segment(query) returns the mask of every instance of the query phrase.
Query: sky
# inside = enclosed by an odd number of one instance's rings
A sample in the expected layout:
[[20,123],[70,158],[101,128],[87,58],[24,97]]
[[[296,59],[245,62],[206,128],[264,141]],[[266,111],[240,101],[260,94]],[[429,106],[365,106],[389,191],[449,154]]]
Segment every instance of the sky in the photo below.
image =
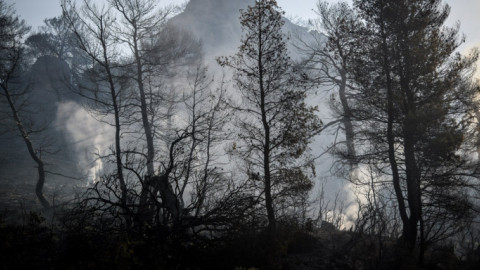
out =
[[[461,24],[460,32],[466,35],[466,43],[459,48],[464,53],[476,46],[480,46],[480,15],[480,0],[447,0],[443,2],[447,2],[451,7],[451,13],[446,25],[452,26],[459,20]],[[61,12],[59,0],[4,0],[8,3],[13,4],[18,14],[35,30],[38,26],[42,25],[43,19],[58,16]],[[277,0],[278,4],[286,13],[287,17],[309,19],[315,18],[315,12],[313,11],[318,0]],[[181,4],[187,0],[158,0],[162,4]],[[338,2],[338,0],[327,0],[330,2]]]

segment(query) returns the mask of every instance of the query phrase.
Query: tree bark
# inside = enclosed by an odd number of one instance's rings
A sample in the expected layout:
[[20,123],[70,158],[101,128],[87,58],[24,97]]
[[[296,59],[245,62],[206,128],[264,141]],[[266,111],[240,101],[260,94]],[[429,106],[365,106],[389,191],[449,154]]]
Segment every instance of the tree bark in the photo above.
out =
[[355,158],[356,152],[354,142],[354,130],[352,122],[352,113],[349,105],[348,100],[346,93],[346,89],[347,79],[346,71],[342,69],[339,72],[341,79],[339,86],[339,97],[342,105],[343,111],[343,116],[342,120],[341,120],[345,130],[346,141],[347,151],[347,158],[349,162],[351,172],[356,164]]
[[265,97],[266,93],[265,92],[263,73],[264,68],[263,63],[262,39],[261,22],[261,16],[258,17],[259,23],[258,36],[259,40],[258,47],[258,66],[259,74],[260,106],[262,119],[262,123],[264,130],[264,137],[263,156],[264,182],[265,204],[267,212],[268,222],[268,230],[273,233],[276,229],[276,221],[273,204],[272,191],[271,175],[270,166],[270,150],[271,146],[270,139],[270,126],[267,119],[267,114],[266,110]]
[[409,228],[409,218],[406,210],[405,199],[401,187],[398,166],[395,155],[395,137],[393,127],[395,117],[394,96],[391,74],[390,73],[389,61],[388,57],[389,53],[387,41],[387,38],[384,27],[383,16],[381,16],[380,28],[382,43],[383,65],[383,69],[386,81],[387,99],[387,131],[388,153],[388,157],[392,174],[392,180],[397,201],[400,215],[403,227],[403,237],[410,235]]

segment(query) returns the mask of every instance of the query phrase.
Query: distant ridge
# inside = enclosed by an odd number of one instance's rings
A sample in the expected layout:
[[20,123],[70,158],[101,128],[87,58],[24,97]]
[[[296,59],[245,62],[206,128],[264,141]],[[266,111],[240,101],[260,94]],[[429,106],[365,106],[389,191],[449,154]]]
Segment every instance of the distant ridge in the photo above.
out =
[[[239,18],[241,9],[245,9],[250,5],[254,5],[254,0],[191,0],[186,6],[185,10],[170,20],[170,24],[184,29],[192,33],[202,41],[206,57],[211,59],[212,57],[232,55],[237,52],[242,33]],[[299,32],[304,34],[309,33],[307,29],[294,24],[286,19],[286,23],[284,27],[285,32]]]

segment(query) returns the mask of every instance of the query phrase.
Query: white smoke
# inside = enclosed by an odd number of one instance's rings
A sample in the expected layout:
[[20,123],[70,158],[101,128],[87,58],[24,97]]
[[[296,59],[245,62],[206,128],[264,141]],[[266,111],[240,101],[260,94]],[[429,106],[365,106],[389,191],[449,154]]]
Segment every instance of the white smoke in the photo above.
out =
[[[185,30],[190,32],[202,41],[205,55],[205,61],[212,75],[218,79],[220,74],[225,73],[227,81],[231,80],[231,70],[223,69],[216,63],[216,58],[220,56],[234,56],[238,51],[242,34],[240,22],[240,9],[246,9],[248,5],[254,4],[254,0],[191,0],[184,12],[173,18],[170,23]],[[334,166],[335,159],[327,150],[335,141],[343,140],[343,134],[338,134],[335,127],[317,136],[311,146],[313,156],[319,157],[316,161],[316,172],[318,177],[315,182],[317,187],[324,184],[325,192],[324,201],[333,202],[337,199],[343,202],[346,208],[334,211],[342,211],[341,215],[345,215],[344,220],[353,219],[359,210],[354,206],[356,198],[352,191],[352,186],[344,179],[335,175]],[[293,44],[299,36],[304,40],[309,40],[310,35],[307,28],[299,26],[285,19],[284,32],[289,38],[288,45],[289,56],[298,61],[302,56]],[[325,124],[335,119],[328,105],[331,92],[326,89],[318,89],[316,94],[308,97],[307,104],[319,107],[318,115]],[[232,99],[240,99],[236,89],[230,85],[228,92]],[[314,189],[312,196],[317,197]],[[348,210],[348,214],[344,213]]]
[[100,157],[109,151],[108,147],[112,144],[114,131],[112,127],[95,119],[87,110],[80,105],[74,102],[65,102],[59,104],[57,112],[57,124],[63,126],[70,136],[71,141],[78,154],[78,169],[88,175],[85,184],[98,181],[105,168],[104,163]]

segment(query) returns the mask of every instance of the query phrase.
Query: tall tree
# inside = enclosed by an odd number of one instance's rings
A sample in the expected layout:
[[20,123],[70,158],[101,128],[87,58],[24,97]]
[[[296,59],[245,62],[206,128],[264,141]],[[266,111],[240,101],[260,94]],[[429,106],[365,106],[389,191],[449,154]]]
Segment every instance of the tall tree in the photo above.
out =
[[[166,27],[167,18],[175,11],[172,7],[161,8],[155,0],[140,1],[136,0],[109,0],[110,6],[114,8],[119,16],[116,26],[116,38],[130,50],[131,55],[129,63],[131,70],[129,77],[138,95],[138,110],[140,115],[138,119],[143,129],[142,136],[145,140],[146,144],[145,162],[146,166],[146,179],[143,184],[140,204],[145,205],[156,200],[156,193],[160,192],[163,202],[167,209],[172,215],[177,216],[179,204],[167,177],[153,177],[164,172],[155,171],[155,162],[159,162],[157,153],[160,149],[158,140],[159,134],[166,134],[157,124],[160,109],[158,105],[167,100],[167,92],[174,93],[172,89],[167,90],[161,89],[162,85],[157,82],[168,73],[168,69],[181,64],[186,59],[193,62],[199,55],[200,47],[198,42],[190,36],[172,27]],[[178,138],[173,138],[167,145]],[[168,160],[168,154],[164,155]],[[159,188],[151,188],[155,186]]]
[[[432,226],[443,226],[438,221],[439,215],[465,217],[470,205],[464,188],[470,185],[472,179],[464,175],[475,173],[470,158],[461,154],[468,152],[465,133],[471,122],[469,117],[476,90],[470,82],[473,67],[478,55],[463,57],[455,51],[461,43],[457,39],[458,28],[447,28],[443,26],[450,9],[442,5],[440,0],[408,0],[396,1],[374,0],[355,0],[354,5],[364,24],[360,27],[347,31],[357,31],[359,38],[356,43],[358,50],[352,63],[355,81],[360,93],[357,97],[357,105],[354,112],[357,121],[361,121],[365,128],[360,131],[365,143],[361,156],[363,162],[374,164],[380,173],[390,177],[397,200],[398,209],[403,225],[403,241],[411,251],[416,247],[419,231],[422,247],[425,245],[426,220],[437,220]],[[452,204],[445,204],[446,197]]]
[[28,113],[28,97],[29,93],[28,88],[22,80],[22,76],[27,71],[25,48],[22,40],[29,30],[24,21],[15,15],[15,11],[2,0],[0,0],[0,87],[2,90],[0,96],[9,109],[8,117],[12,120],[24,142],[30,156],[37,165],[38,179],[35,190],[37,197],[44,208],[49,208],[50,204],[43,195],[43,189],[46,175],[45,164],[42,158],[42,147],[36,146],[33,138],[34,134],[42,131],[46,127],[35,127],[35,124],[30,121]]
[[123,23],[119,25],[117,39],[126,43],[133,54],[134,78],[138,88],[140,102],[141,118],[142,123],[147,146],[146,162],[147,168],[147,174],[152,177],[155,173],[154,168],[155,150],[153,133],[148,111],[147,96],[145,84],[146,76],[149,61],[147,58],[147,52],[143,46],[148,46],[150,40],[154,38],[158,34],[162,24],[163,24],[168,13],[164,13],[158,12],[156,3],[152,0],[143,1],[131,0],[113,0],[109,2],[119,13],[123,20]]
[[315,116],[315,108],[308,106],[305,102],[308,88],[297,79],[292,62],[289,57],[286,46],[286,38],[282,31],[284,23],[282,17],[283,13],[279,8],[275,0],[258,0],[255,4],[242,11],[240,19],[243,31],[243,36],[239,50],[235,57],[219,58],[219,63],[223,66],[227,66],[233,69],[235,82],[243,101],[240,105],[233,105],[238,112],[237,120],[239,145],[235,144],[233,151],[243,159],[248,169],[248,175],[254,182],[258,183],[261,196],[264,200],[268,221],[268,230],[275,231],[277,215],[281,201],[296,197],[303,192],[307,191],[313,186],[306,169],[314,163],[307,159],[308,146],[314,135],[318,134],[321,124],[320,120]]
[[330,100],[330,106],[335,117],[333,120],[325,124],[323,128],[333,128],[344,133],[345,139],[339,142],[337,140],[332,148],[335,154],[339,154],[348,164],[350,169],[346,170],[350,173],[355,170],[355,135],[354,120],[352,109],[354,106],[355,96],[356,92],[352,83],[352,75],[350,63],[356,49],[355,42],[355,32],[347,30],[356,28],[361,25],[355,12],[346,2],[342,2],[332,5],[324,1],[318,1],[316,11],[318,18],[311,22],[312,31],[310,35],[306,37],[298,36],[296,42],[296,46],[302,53],[304,57],[304,69],[310,81],[316,85],[321,86],[333,91]]
[[110,9],[104,7],[100,9],[87,0],[82,1],[84,2],[79,11],[69,0],[64,0],[62,5],[65,18],[69,24],[71,31],[75,34],[79,48],[90,58],[93,64],[86,69],[83,74],[88,83],[79,86],[80,88],[88,90],[88,93],[82,95],[86,97],[94,104],[94,108],[96,112],[105,115],[113,113],[113,122],[111,125],[115,127],[114,144],[114,152],[116,168],[115,177],[115,181],[118,181],[121,191],[121,195],[120,200],[125,211],[127,200],[127,186],[125,177],[123,171],[123,167],[121,137],[122,132],[121,113],[124,107],[122,104],[122,94],[125,96],[121,90],[120,81],[119,77],[114,74],[118,72],[119,67],[118,58],[119,54],[115,44],[114,33],[112,28],[115,20]]

